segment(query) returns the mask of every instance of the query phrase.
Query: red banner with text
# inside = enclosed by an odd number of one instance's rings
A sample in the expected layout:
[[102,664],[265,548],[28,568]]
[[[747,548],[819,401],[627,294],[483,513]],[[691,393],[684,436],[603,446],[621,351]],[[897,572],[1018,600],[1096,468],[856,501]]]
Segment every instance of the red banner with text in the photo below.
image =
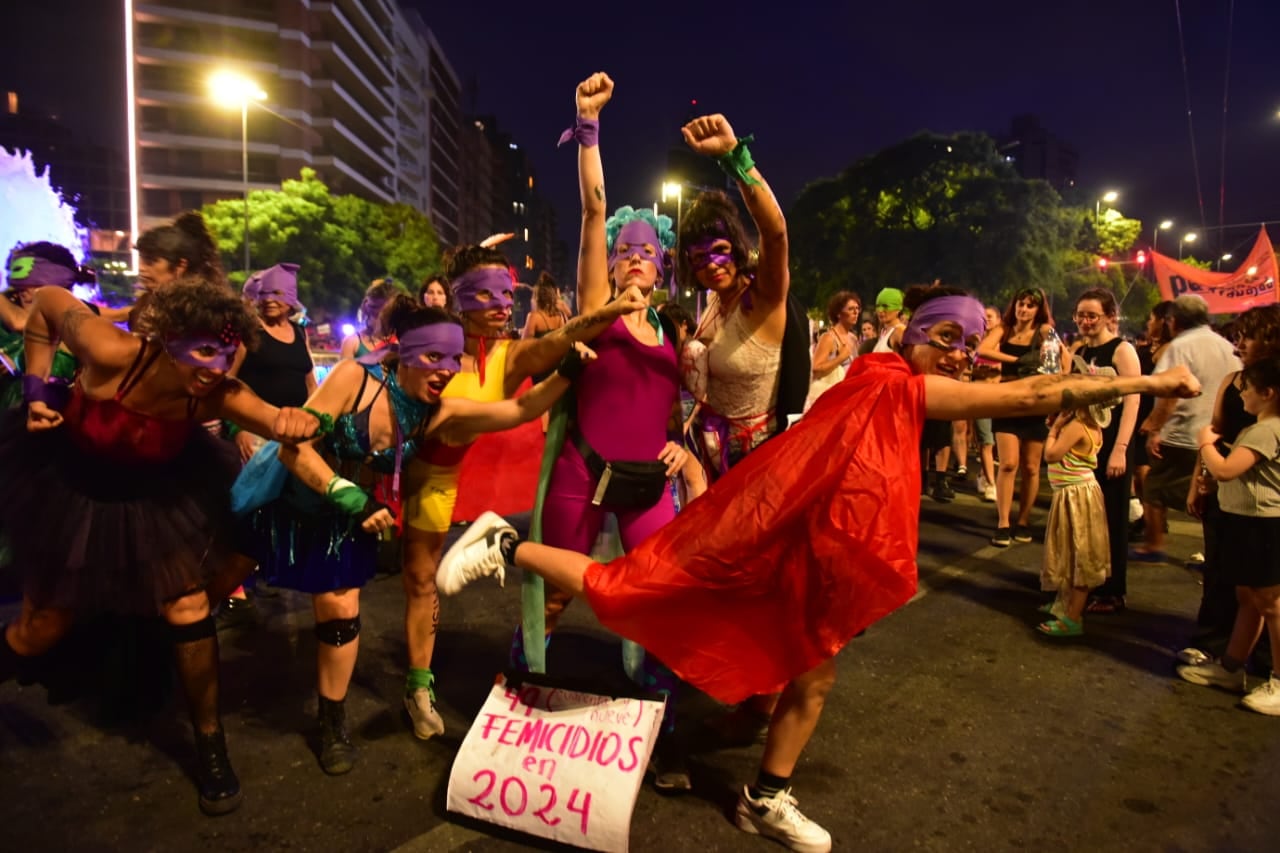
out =
[[1207,301],[1211,314],[1236,314],[1256,306],[1277,303],[1276,277],[1277,265],[1274,250],[1264,227],[1260,232],[1252,250],[1234,272],[1216,272],[1200,269],[1163,255],[1153,253],[1153,269],[1163,299],[1170,300],[1185,294],[1199,295]]

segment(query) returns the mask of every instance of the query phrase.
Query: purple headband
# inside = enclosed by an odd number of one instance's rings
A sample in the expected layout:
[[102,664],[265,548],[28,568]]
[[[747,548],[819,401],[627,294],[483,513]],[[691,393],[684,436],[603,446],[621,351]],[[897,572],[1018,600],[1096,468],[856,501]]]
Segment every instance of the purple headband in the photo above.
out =
[[972,297],[959,295],[948,295],[928,300],[912,313],[909,324],[902,337],[902,345],[915,345],[929,343],[927,329],[940,322],[947,321],[957,322],[963,330],[963,337],[951,348],[962,349],[966,348],[965,342],[974,335],[983,335],[986,326],[984,308],[980,301]]
[[[223,337],[203,336],[171,339],[164,342],[165,349],[174,360],[192,367],[226,371],[230,369],[240,342],[236,338],[225,335]],[[213,355],[204,357],[197,355],[197,350],[211,348],[215,351]]]
[[[665,272],[664,267],[663,248],[656,229],[645,220],[633,220],[623,225],[614,242],[614,248],[609,261],[609,266],[611,270],[619,261],[635,257],[653,262],[657,268],[658,280],[663,279]],[[619,251],[618,247],[625,244],[628,248],[625,255]],[[643,248],[646,244],[653,247],[654,253],[650,254]]]
[[245,294],[251,294],[255,301],[277,301],[299,310],[303,308],[298,299],[297,272],[299,265],[291,263],[279,263],[250,277],[245,286]]
[[[509,269],[493,266],[488,266],[471,270],[450,282],[460,311],[468,311],[502,309],[511,309],[513,305],[514,277]],[[477,296],[482,292],[487,292],[490,298],[482,301]]]
[[30,288],[44,286],[54,286],[70,288],[76,279],[77,272],[62,265],[34,255],[18,253],[10,258],[7,277],[9,288]]
[[464,334],[461,326],[455,322],[439,322],[414,328],[406,332],[386,347],[380,348],[356,360],[363,364],[378,364],[391,354],[397,356],[403,365],[412,369],[460,371],[464,344]]

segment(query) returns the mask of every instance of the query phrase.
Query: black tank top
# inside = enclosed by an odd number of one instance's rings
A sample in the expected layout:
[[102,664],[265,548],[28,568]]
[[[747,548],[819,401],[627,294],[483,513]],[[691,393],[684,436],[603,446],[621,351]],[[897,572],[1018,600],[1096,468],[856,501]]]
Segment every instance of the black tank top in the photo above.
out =
[[[1115,354],[1124,339],[1118,336],[1107,342],[1096,347],[1082,347],[1077,353],[1086,364],[1090,364],[1100,368],[1109,367],[1116,369]],[[1103,430],[1103,443],[1098,454],[1100,468],[1105,468],[1106,462],[1114,446],[1119,431],[1122,403],[1118,403],[1113,409],[1111,421],[1107,428]]]
[[264,331],[259,335],[257,348],[248,352],[237,377],[266,402],[277,407],[295,407],[303,405],[307,398],[306,378],[313,368],[304,330],[296,324],[291,323],[296,337],[292,343],[283,343]]
[[1222,414],[1220,426],[1221,441],[1218,446],[1222,449],[1222,443],[1233,444],[1241,431],[1246,427],[1256,423],[1256,417],[1245,411],[1240,391],[1237,385],[1239,373],[1231,374],[1231,378],[1224,391],[1221,403],[1222,407]]

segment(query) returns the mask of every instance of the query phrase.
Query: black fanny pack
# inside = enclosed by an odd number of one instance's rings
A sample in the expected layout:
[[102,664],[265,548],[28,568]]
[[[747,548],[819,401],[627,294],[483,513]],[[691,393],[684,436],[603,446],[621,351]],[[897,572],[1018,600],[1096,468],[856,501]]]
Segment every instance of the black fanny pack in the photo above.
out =
[[593,505],[624,509],[647,509],[657,503],[666,492],[668,484],[666,464],[660,461],[607,461],[594,451],[576,428],[573,432],[574,444],[586,463],[589,470],[597,480],[597,486],[592,501]]

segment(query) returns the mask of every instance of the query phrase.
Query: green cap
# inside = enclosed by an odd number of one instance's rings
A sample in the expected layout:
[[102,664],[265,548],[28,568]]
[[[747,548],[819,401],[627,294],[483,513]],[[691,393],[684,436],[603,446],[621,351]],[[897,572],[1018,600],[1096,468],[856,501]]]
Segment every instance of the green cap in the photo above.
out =
[[875,300],[875,306],[877,309],[901,311],[904,303],[904,292],[895,288],[885,288],[880,291]]

